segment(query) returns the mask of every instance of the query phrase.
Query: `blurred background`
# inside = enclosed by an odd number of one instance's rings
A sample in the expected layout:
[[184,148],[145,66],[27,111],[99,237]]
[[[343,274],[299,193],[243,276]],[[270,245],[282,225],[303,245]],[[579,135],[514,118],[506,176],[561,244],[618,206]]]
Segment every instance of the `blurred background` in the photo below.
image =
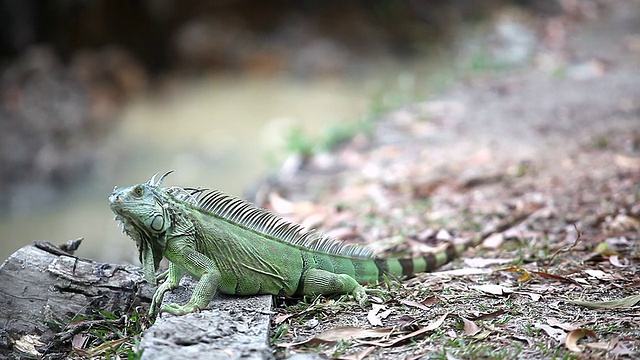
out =
[[120,232],[106,201],[114,185],[123,186],[146,181],[153,173],[176,169],[165,184],[218,188],[236,195],[278,167],[292,153],[325,151],[361,123],[374,120],[387,110],[412,102],[423,101],[466,73],[527,64],[539,43],[541,22],[580,7],[582,17],[598,6],[595,1],[565,0],[517,1],[426,0],[278,1],[225,0],[212,1],[36,0],[0,0],[0,186],[0,261],[35,239],[58,243],[84,236],[78,255],[104,261],[128,261],[138,257],[133,243]]

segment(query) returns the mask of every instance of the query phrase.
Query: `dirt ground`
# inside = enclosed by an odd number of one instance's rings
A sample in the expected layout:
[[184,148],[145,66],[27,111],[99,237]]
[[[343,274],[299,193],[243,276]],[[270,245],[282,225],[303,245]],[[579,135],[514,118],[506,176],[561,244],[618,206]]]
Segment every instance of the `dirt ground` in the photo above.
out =
[[[384,294],[371,296],[372,304],[363,310],[351,299],[321,298],[303,303],[281,301],[273,323],[273,338],[281,356],[307,352],[348,359],[571,358],[640,358],[640,303],[638,266],[640,230],[640,2],[620,0],[594,14],[579,12],[543,21],[538,25],[539,43],[529,66],[476,72],[461,77],[454,86],[436,99],[400,108],[376,122],[370,134],[358,136],[332,153],[316,155],[281,170],[265,205],[289,215],[289,219],[349,241],[367,244],[380,254],[392,253],[415,256],[448,241],[467,241],[482,236],[483,244],[466,251],[462,258],[443,267],[439,273],[422,274],[405,282],[379,285]],[[610,304],[597,302],[624,299]]]

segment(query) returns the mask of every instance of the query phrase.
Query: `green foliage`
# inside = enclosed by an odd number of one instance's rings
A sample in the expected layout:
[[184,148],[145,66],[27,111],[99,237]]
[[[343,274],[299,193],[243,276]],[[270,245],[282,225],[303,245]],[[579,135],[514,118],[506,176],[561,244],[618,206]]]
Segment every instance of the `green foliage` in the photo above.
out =
[[332,358],[338,358],[346,354],[346,351],[352,347],[354,342],[347,340],[342,339],[344,340],[339,341],[337,345],[334,347],[334,351],[331,355]]
[[[379,120],[385,113],[411,103],[424,100],[427,94],[421,93],[416,83],[418,78],[432,86],[435,83],[444,83],[438,79],[434,80],[429,76],[422,77],[418,74],[410,72],[401,72],[388,82],[385,82],[382,89],[372,96],[367,110],[357,121],[349,120],[336,123],[328,127],[318,138],[314,138],[304,132],[301,127],[293,127],[287,137],[286,150],[292,153],[308,156],[319,153],[331,151],[350,140],[357,134],[370,135],[373,130],[375,122]],[[446,74],[447,83],[451,76]]]
[[79,348],[73,348],[72,353],[77,356],[95,358],[115,358],[140,359],[142,355],[140,348],[140,340],[142,332],[150,325],[146,315],[139,313],[136,308],[131,314],[120,315],[102,311],[92,316],[81,316],[74,318],[70,322],[60,334],[57,340],[63,347],[75,335],[85,339],[85,345]]
[[288,334],[289,330],[289,326],[285,323],[281,323],[274,329],[273,334],[271,338],[271,344],[277,343],[283,341],[285,336]]
[[606,135],[601,135],[599,136],[598,136],[592,140],[593,146],[598,149],[606,149],[609,144],[609,137]]
[[335,124],[327,128],[320,138],[314,138],[305,133],[301,127],[296,127],[292,128],[287,138],[286,147],[288,152],[299,154],[303,156],[310,156],[314,154],[330,151],[350,140],[357,134],[362,133],[366,135],[370,133],[372,126],[369,121],[361,121],[359,122],[344,122]]

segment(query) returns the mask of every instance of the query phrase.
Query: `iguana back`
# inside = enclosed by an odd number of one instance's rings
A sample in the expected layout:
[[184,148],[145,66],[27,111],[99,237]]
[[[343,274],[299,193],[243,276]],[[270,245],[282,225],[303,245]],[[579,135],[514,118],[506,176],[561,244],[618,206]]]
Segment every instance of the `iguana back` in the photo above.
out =
[[163,255],[170,261],[167,281],[161,284],[154,295],[150,312],[154,313],[165,292],[176,287],[184,274],[189,273],[199,280],[190,301],[184,306],[173,304],[164,306],[162,310],[180,315],[206,307],[216,291],[238,295],[271,294],[276,295],[303,295],[341,293],[353,293],[361,303],[367,297],[361,285],[378,282],[384,274],[394,278],[410,277],[419,272],[430,271],[454,258],[466,246],[450,244],[440,252],[427,254],[419,258],[384,259],[372,256],[371,250],[363,246],[344,243],[284,220],[276,215],[239,198],[227,195],[217,190],[208,190],[197,188],[161,187],[162,180],[171,172],[167,172],[155,183],[155,176],[145,183],[122,188],[115,188],[109,199],[111,208],[123,225],[123,230],[136,241],[147,280],[155,284],[155,272]]

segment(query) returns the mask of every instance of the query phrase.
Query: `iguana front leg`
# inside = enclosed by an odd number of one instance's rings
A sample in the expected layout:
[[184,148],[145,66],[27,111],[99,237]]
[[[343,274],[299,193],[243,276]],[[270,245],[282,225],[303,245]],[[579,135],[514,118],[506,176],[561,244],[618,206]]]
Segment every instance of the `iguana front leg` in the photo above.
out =
[[158,308],[161,304],[165,293],[174,289],[178,286],[180,280],[185,273],[177,266],[171,262],[169,264],[169,268],[166,272],[160,273],[157,277],[158,282],[165,278],[165,281],[160,284],[154,293],[149,311],[149,316],[154,318],[157,312]]
[[346,274],[337,274],[327,271],[319,269],[310,269],[302,276],[302,295],[352,294],[362,307],[366,303],[367,297],[364,287],[359,284],[354,278]]
[[165,292],[173,289],[177,286],[184,271],[199,279],[190,299],[185,305],[182,305],[174,303],[165,305],[161,307],[161,312],[166,312],[176,315],[182,315],[200,310],[206,307],[213,298],[220,281],[221,275],[214,262],[203,254],[197,252],[189,247],[169,245],[164,255],[170,260],[168,279],[156,290],[152,303],[152,307],[160,305]]

